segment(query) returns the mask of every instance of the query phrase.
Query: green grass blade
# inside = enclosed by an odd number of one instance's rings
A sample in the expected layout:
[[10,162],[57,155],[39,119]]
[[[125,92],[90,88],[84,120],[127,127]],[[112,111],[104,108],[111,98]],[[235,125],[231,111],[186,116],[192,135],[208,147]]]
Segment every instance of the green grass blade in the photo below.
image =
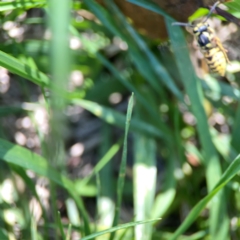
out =
[[70,240],[71,236],[72,226],[73,225],[69,224],[67,233],[66,240]]
[[94,238],[105,234],[110,233],[123,229],[136,226],[136,225],[148,223],[154,222],[159,220],[161,219],[149,219],[151,220],[144,221],[140,221],[128,223],[124,224],[114,227],[111,228],[103,231],[97,232],[88,236],[81,238],[81,240],[89,240]]
[[[123,128],[124,126],[124,122],[125,118],[124,115],[109,108],[105,107],[102,106],[96,103],[90,101],[78,99],[73,99],[70,101],[74,104],[80,105],[81,106],[103,120],[110,124],[112,124]],[[163,133],[157,128],[151,125],[141,121],[137,119],[132,119],[131,123],[131,127],[130,130],[139,132],[152,136],[159,138],[164,138],[165,142],[167,140],[166,139]]]
[[90,174],[85,178],[81,181],[81,188],[84,185],[86,185],[92,177],[101,171],[106,164],[114,157],[119,150],[122,144],[122,140],[120,140],[120,141],[113,145],[108,151],[99,161],[95,166],[91,174]]
[[[122,196],[125,179],[126,164],[127,158],[127,143],[128,133],[130,125],[130,124],[132,113],[134,96],[133,93],[129,101],[126,118],[125,126],[125,130],[123,146],[122,159],[121,161],[119,175],[117,185],[117,200],[115,209],[115,213],[113,222],[112,226],[114,227],[118,224],[119,218],[119,214],[121,206],[122,200]],[[116,232],[112,232],[109,239],[112,240],[114,239],[115,233]]]
[[[153,205],[156,189],[157,176],[156,159],[156,143],[154,139],[138,134],[135,134],[135,138],[134,141],[135,145],[134,150],[134,160],[135,160],[133,169],[134,193],[134,212],[135,220],[143,220],[151,218],[151,212]],[[147,224],[145,225],[137,225],[135,228],[135,240],[150,240],[152,235],[152,224]]]
[[35,220],[32,216],[31,221],[31,227],[30,225],[31,229],[31,239],[33,240],[37,240],[38,239],[37,235],[38,237],[37,230],[37,225]]
[[46,75],[39,71],[34,68],[32,68],[26,64],[21,63],[19,60],[1,51],[0,52],[0,66],[1,66],[9,70],[10,72],[18,75],[29,80],[38,85],[44,87],[49,85],[50,81],[48,77]]
[[24,1],[22,0],[21,2],[19,1],[4,2],[0,3],[0,12],[3,11],[8,11],[16,9],[27,9],[39,7],[43,7],[46,6],[46,0],[40,0],[36,1],[24,0]]
[[57,220],[58,229],[60,229],[61,237],[61,238],[66,239],[66,238],[63,227],[61,220],[61,215],[59,211],[58,212],[58,219],[57,217],[58,222]]
[[149,10],[157,13],[167,18],[169,17],[170,19],[170,16],[156,4],[154,2],[143,0],[126,0],[129,2],[142,7]]
[[[240,170],[240,155],[238,155],[238,156],[230,165],[226,170],[212,191],[197,204],[191,211],[187,217],[181,225],[170,239],[171,240],[176,240],[180,235],[186,231],[189,226],[193,223],[204,208],[209,201],[229,182]],[[215,202],[211,203],[215,205]]]
[[[55,165],[63,169],[65,164],[64,140],[65,116],[63,112],[66,106],[66,100],[63,96],[63,93],[66,91],[68,83],[68,78],[70,74],[70,59],[71,59],[69,46],[70,32],[69,30],[70,20],[71,5],[72,1],[66,1],[50,0],[49,3],[49,12],[51,13],[49,16],[49,24],[50,30],[52,35],[50,43],[50,50],[51,72],[53,85],[58,87],[58,91],[52,91],[51,98],[51,112],[50,119],[51,129],[51,133],[49,137],[47,153],[52,155],[47,156]],[[52,88],[52,84],[50,87]]]
[[[186,46],[185,38],[182,32],[181,28],[172,26],[173,20],[165,19],[166,24],[170,38],[173,48],[178,68],[186,91],[190,99],[192,111],[195,116],[197,120],[197,128],[202,148],[203,153],[204,161],[206,165],[206,177],[207,181],[208,191],[212,190],[215,185],[219,179],[221,175],[221,168],[217,153],[212,141],[207,120],[206,114],[204,110],[202,102],[202,98],[203,94],[191,63],[187,49],[180,49],[179,46]],[[213,237],[217,238],[218,230],[221,224],[218,220],[221,214],[226,213],[222,205],[224,201],[224,196],[222,191],[216,199],[216,203],[211,206],[210,221],[210,232]],[[222,236],[224,239],[225,235]]]
[[65,201],[66,205],[67,213],[69,221],[72,225],[76,226],[80,226],[80,218],[78,210],[76,205],[73,199],[71,198],[69,198]]

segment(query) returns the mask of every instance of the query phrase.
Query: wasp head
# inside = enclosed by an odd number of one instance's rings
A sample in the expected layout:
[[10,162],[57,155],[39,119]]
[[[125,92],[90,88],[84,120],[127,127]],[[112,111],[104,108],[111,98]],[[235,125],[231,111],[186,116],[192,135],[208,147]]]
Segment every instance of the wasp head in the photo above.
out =
[[207,23],[199,23],[193,27],[193,34],[197,36],[201,35],[203,32],[208,32],[209,26],[209,24]]

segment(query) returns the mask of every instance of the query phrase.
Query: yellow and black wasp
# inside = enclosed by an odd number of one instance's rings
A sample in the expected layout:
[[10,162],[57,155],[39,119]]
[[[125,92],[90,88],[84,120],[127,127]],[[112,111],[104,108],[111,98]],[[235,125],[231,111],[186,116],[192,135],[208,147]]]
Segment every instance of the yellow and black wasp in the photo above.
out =
[[212,7],[208,15],[205,20],[195,25],[194,25],[187,23],[176,22],[172,24],[175,25],[190,27],[193,29],[193,34],[199,46],[201,51],[203,54],[208,66],[211,71],[220,75],[221,76],[225,76],[226,68],[228,62],[229,64],[229,60],[228,57],[226,53],[227,51],[223,46],[219,38],[215,35],[214,30],[210,27],[208,23],[206,22],[219,3],[220,2],[216,2]]

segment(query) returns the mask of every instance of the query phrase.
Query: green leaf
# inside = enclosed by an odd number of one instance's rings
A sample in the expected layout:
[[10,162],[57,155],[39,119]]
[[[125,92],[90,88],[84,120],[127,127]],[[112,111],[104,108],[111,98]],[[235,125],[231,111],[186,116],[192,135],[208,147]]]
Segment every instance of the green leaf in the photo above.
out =
[[161,219],[150,219],[152,220],[142,221],[133,222],[121,225],[114,227],[111,228],[103,231],[97,232],[88,236],[81,238],[81,240],[89,240],[102,235],[113,232],[123,229],[136,226],[137,225],[142,224],[149,223],[160,220]]
[[1,2],[0,5],[0,11],[6,11],[18,9],[26,9],[40,7],[46,6],[47,1],[45,0],[32,1],[28,0],[23,0],[19,1],[15,0],[16,1],[5,2]]
[[[126,118],[125,125],[125,131],[123,145],[123,149],[122,156],[119,173],[117,185],[117,200],[115,209],[115,213],[112,226],[115,227],[118,223],[119,219],[119,215],[122,201],[123,190],[124,186],[126,172],[127,152],[127,142],[129,129],[132,115],[133,103],[134,99],[133,98],[134,94],[133,93],[129,101]],[[115,232],[112,232],[109,239],[112,240],[114,239]]]
[[34,68],[31,68],[29,65],[21,63],[19,60],[1,51],[0,52],[0,66],[1,66],[7,69],[12,73],[16,74],[31,81],[36,84],[43,87],[48,86],[50,82],[49,78],[43,73]]
[[[192,65],[187,48],[181,49],[180,50],[179,46],[186,46],[186,42],[182,31],[180,27],[172,26],[173,20],[169,19],[165,19],[166,24],[171,42],[172,43],[173,51],[181,78],[183,82],[186,91],[189,97],[191,104],[191,108],[194,115],[197,120],[197,129],[202,148],[203,154],[203,159],[206,166],[206,176],[208,191],[212,190],[215,185],[219,179],[221,175],[221,168],[220,163],[214,144],[213,144],[205,111],[203,107],[203,93],[199,82]],[[224,194],[222,191],[216,198],[216,203],[211,206],[210,217],[210,230],[211,234],[214,238],[218,238],[219,228],[223,229],[220,225],[225,223],[219,222],[219,218],[222,214],[226,214],[225,208],[223,205],[225,201]],[[222,235],[223,238],[227,236]]]
[[[240,170],[240,155],[238,155],[238,156],[230,165],[226,170],[212,191],[197,204],[191,211],[184,221],[176,231],[172,237],[171,236],[170,240],[175,240],[182,234],[186,231],[189,226],[193,223],[204,208],[209,201],[229,182]],[[213,200],[211,206],[215,204]]]
[[[104,107],[94,102],[89,101],[80,99],[73,99],[70,101],[74,104],[80,105],[81,106],[103,120],[110,124],[112,124],[123,128],[124,126],[125,119],[124,115],[118,112],[106,107]],[[131,130],[134,131],[140,132],[159,138],[163,138],[163,133],[157,128],[153,126],[141,121],[137,119],[132,119],[131,126]]]

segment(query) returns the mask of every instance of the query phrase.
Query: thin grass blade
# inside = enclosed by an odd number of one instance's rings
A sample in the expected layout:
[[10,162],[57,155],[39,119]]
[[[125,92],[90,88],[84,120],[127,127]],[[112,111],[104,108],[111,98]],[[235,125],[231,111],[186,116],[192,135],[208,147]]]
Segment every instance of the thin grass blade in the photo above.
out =
[[149,10],[157,13],[163,16],[163,17],[170,18],[172,18],[169,15],[156,4],[154,2],[143,0],[126,0],[129,2],[142,7]]
[[58,212],[58,216],[57,221],[58,219],[57,223],[59,231],[60,229],[61,236],[63,239],[67,239],[66,238],[63,227],[61,220],[61,215],[59,211]]
[[109,233],[115,232],[119,230],[131,227],[133,227],[140,224],[151,223],[159,220],[161,219],[152,219],[145,221],[141,221],[133,222],[121,225],[114,227],[111,228],[106,230],[95,233],[85,237],[81,238],[81,240],[89,240],[102,235]]
[[[214,186],[220,178],[221,174],[221,168],[217,153],[212,141],[207,120],[206,114],[204,110],[202,102],[203,94],[199,83],[192,66],[187,49],[179,49],[179,44],[182,46],[187,46],[182,31],[179,27],[174,27],[174,31],[172,24],[173,20],[166,18],[165,20],[168,31],[172,44],[174,50],[174,54],[177,62],[178,69],[180,73],[185,89],[190,99],[192,111],[195,116],[197,120],[197,128],[202,148],[204,159],[206,166],[206,175],[208,191],[212,190]],[[218,196],[214,205],[211,205],[210,224],[210,229],[212,237],[222,239],[226,238],[227,232],[219,238],[218,233],[220,228],[221,222],[218,221],[219,217],[224,213],[226,214],[225,210],[224,212],[225,207],[221,205],[225,202],[223,191]]]
[[175,240],[188,229],[189,226],[193,223],[204,208],[209,201],[229,182],[240,170],[240,155],[238,155],[238,156],[230,165],[226,170],[212,191],[195,206],[181,225],[170,239],[171,240]]
[[39,71],[34,68],[32,68],[26,64],[21,63],[19,60],[1,51],[0,52],[0,65],[5,68],[9,70],[10,72],[18,75],[29,80],[38,85],[42,87],[45,87],[49,85],[50,81],[48,77],[43,73]]
[[119,150],[122,145],[122,139],[119,141],[111,147],[108,151],[99,161],[94,168],[91,174],[90,174],[81,181],[81,186],[82,186],[86,185],[93,176],[101,171],[104,167],[116,154]]
[[[73,99],[70,101],[74,104],[80,105],[81,106],[103,120],[110,124],[124,128],[124,121],[125,120],[124,115],[109,108],[105,107],[102,106],[94,102],[89,101],[80,99]],[[166,138],[164,138],[164,134],[157,128],[151,125],[141,121],[137,119],[132,119],[131,122],[131,126],[130,130],[139,132],[152,136],[162,139],[163,137],[166,142]]]
[[[151,212],[153,205],[156,189],[157,174],[156,161],[156,143],[154,139],[138,134],[135,134],[134,161],[133,173],[134,181],[134,210],[135,220],[142,220],[151,218]],[[137,225],[135,228],[135,240],[150,240],[152,235],[152,224],[146,224],[144,225]]]
[[[117,186],[117,200],[115,209],[115,213],[113,222],[112,226],[114,227],[118,224],[119,218],[119,214],[121,206],[122,200],[122,196],[125,179],[126,164],[127,158],[127,143],[128,133],[130,125],[131,118],[132,114],[133,104],[133,93],[129,101],[126,118],[125,125],[125,130],[123,146],[122,158],[120,168]],[[115,233],[116,232],[112,232],[109,239],[112,240],[114,239]]]
[[45,0],[33,1],[25,0],[20,2],[21,1],[1,2],[0,5],[0,12],[3,11],[8,11],[18,9],[27,9],[39,7],[43,7],[46,6],[47,1]]

